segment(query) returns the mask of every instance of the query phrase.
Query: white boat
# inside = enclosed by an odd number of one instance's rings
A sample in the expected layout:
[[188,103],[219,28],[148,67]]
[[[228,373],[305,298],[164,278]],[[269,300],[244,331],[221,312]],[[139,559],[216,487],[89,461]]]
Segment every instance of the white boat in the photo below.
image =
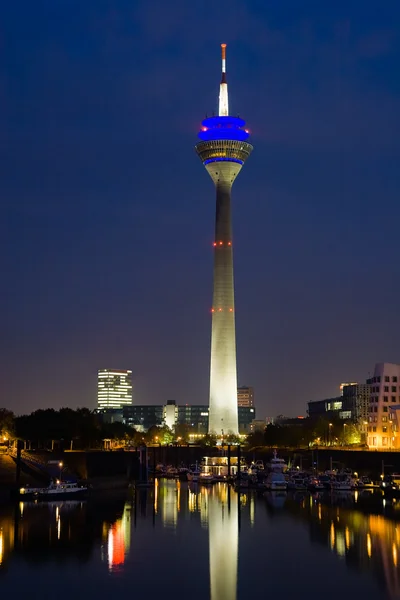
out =
[[287,487],[287,483],[284,475],[284,471],[286,470],[287,466],[284,460],[277,457],[277,452],[278,451],[274,450],[274,455],[270,462],[267,466],[269,472],[265,481],[265,486],[267,490],[274,491],[286,491]]
[[20,488],[19,492],[21,497],[32,498],[39,498],[43,500],[48,499],[50,500],[77,497],[85,495],[88,489],[86,486],[81,486],[73,482],[57,481],[55,482],[51,482],[49,486],[44,488],[32,488],[28,486],[24,488]]
[[354,487],[354,483],[351,477],[347,474],[337,474],[335,478],[331,482],[331,490],[336,492],[339,491],[351,491]]

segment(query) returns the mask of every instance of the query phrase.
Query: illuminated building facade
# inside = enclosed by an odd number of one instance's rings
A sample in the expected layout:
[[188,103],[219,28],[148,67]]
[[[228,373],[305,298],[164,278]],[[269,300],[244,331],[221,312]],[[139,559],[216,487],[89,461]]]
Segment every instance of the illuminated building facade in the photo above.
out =
[[391,363],[379,363],[375,365],[374,376],[366,381],[370,388],[370,401],[368,414],[367,437],[367,443],[370,448],[375,449],[399,449],[399,443],[398,437],[399,432],[400,386],[400,365]]
[[238,387],[237,392],[237,397],[238,407],[254,407],[254,388],[247,386],[241,386],[243,387]]
[[[126,425],[132,426],[139,431],[146,431],[151,427],[155,425],[159,426],[166,425],[172,429],[177,425],[186,425],[193,433],[200,434],[205,434],[209,429],[209,409],[208,405],[178,405],[173,401],[167,401],[166,405],[134,405],[125,407],[121,413],[121,417]],[[238,407],[238,428],[240,434],[245,434],[251,432],[251,423],[255,419],[256,413],[255,407]]]
[[121,409],[125,406],[132,405],[132,371],[128,370],[123,370],[103,369],[98,371],[98,410],[113,409]]
[[209,416],[209,431],[218,435],[229,433],[238,434],[237,383],[234,290],[231,212],[231,193],[232,185],[253,148],[247,141],[249,134],[245,127],[245,121],[238,117],[229,116],[228,93],[226,74],[226,44],[222,44],[222,74],[219,101],[219,115],[204,119],[199,134],[200,141],[196,146],[197,153],[216,187],[216,210],[214,248],[214,287],[212,309]]

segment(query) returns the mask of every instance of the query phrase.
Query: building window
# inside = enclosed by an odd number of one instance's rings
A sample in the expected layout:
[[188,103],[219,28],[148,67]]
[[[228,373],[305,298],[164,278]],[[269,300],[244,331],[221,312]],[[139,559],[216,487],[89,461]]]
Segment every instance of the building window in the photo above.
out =
[[394,396],[391,397],[391,402],[394,403],[396,402],[396,397]]
[[389,386],[384,386],[384,392],[387,393],[389,392]]
[[371,424],[372,420],[372,416],[369,416],[368,419],[368,420]]
[[393,415],[391,412],[389,415],[389,420],[392,421],[393,419]]
[[382,417],[382,422],[386,422],[385,423],[387,422],[387,417],[385,416]]
[[388,407],[384,406],[383,408],[383,412],[388,412]]
[[385,382],[389,382],[390,380],[389,376],[385,376]]
[[378,438],[374,437],[372,439],[372,445],[375,446],[376,446],[376,439]]
[[387,446],[387,439],[389,439],[385,436],[383,436],[382,439],[382,444],[383,446]]
[[394,393],[396,393],[397,387],[395,386],[391,386],[391,391]]
[[397,376],[393,376],[392,378],[392,382],[397,383]]
[[387,426],[383,426],[382,428],[382,432],[386,433],[387,431]]
[[374,409],[375,414],[378,410],[378,407],[375,406]]
[[381,380],[381,378],[379,375],[377,378],[376,376],[376,380],[379,384]]
[[388,397],[386,396],[383,397],[383,402],[387,403],[388,401]]
[[376,428],[377,430],[376,426],[373,426],[372,429],[373,432],[376,432]]

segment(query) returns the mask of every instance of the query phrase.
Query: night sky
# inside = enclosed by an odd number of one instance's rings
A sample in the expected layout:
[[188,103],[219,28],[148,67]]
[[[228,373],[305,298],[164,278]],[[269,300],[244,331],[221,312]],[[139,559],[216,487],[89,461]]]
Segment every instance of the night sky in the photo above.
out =
[[305,414],[306,401],[337,395],[340,381],[364,381],[378,361],[400,362],[399,306],[400,206],[399,200],[400,112],[400,5],[399,0],[327,2],[261,0],[208,2],[181,0],[16,0],[0,3],[0,125],[1,271],[1,404],[19,413],[45,407],[96,406],[97,368],[132,368],[135,403],[161,403],[172,397],[180,403],[208,403],[212,280],[212,250],[215,204],[214,186],[193,149],[202,117],[216,110],[220,75],[220,42],[226,42],[230,111],[246,118],[255,149],[234,186],[233,211],[238,367],[238,384],[254,385],[258,416]]

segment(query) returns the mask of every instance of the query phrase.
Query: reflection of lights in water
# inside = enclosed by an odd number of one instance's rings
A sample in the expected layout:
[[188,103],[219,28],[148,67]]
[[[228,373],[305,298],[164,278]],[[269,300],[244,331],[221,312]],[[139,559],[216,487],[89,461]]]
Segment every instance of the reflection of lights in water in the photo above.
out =
[[322,519],[322,508],[320,503],[318,506],[318,516],[320,522]]
[[310,507],[311,509],[313,506],[313,499],[311,494],[309,499]]
[[58,521],[59,517],[59,508],[60,507],[56,506],[56,521]]
[[177,484],[177,508],[178,514],[180,511],[180,501],[181,487],[181,483],[178,479]]
[[338,531],[337,533],[336,540],[336,551],[339,556],[345,556],[345,552],[346,548],[345,543],[345,537],[342,531]]
[[189,488],[188,497],[188,506],[189,512],[195,512],[196,510],[197,499],[197,495],[192,491]]
[[2,564],[3,560],[4,545],[3,536],[3,532],[4,531],[0,530],[0,565]]
[[164,526],[169,526],[176,527],[178,517],[177,502],[178,499],[175,480],[167,480],[164,484],[162,490],[162,521]]
[[357,503],[359,494],[357,489],[354,494],[354,498],[356,503]]
[[336,519],[338,523],[340,520],[339,516],[340,512],[338,507],[337,510],[337,515]]
[[131,525],[130,520],[130,504],[126,502],[122,517],[113,524],[109,526],[107,534],[108,565],[110,571],[124,564],[126,555],[129,551],[130,547]]
[[20,516],[23,517],[24,509],[24,504],[21,500],[19,503]]
[[57,525],[57,539],[60,539],[61,535],[61,520],[62,519],[58,518]]
[[227,504],[223,504],[219,501],[217,491],[209,495],[208,511],[209,517],[208,523],[209,531],[209,549],[210,571],[211,600],[236,600],[237,576],[238,550],[238,501],[237,494],[231,490],[226,492],[231,494],[230,511]]
[[332,520],[330,530],[330,541],[331,549],[334,549],[335,543],[335,530],[334,523]]
[[156,477],[155,479],[154,494],[154,510],[157,515],[158,503],[158,493],[159,481]]
[[250,523],[252,527],[254,526],[255,516],[255,505],[254,496],[252,493],[250,500]]
[[114,524],[110,526],[108,533],[108,563],[110,572],[114,568],[123,564],[125,556],[124,539],[122,525],[122,520],[120,519]]
[[398,561],[397,548],[395,544],[396,543],[393,543],[392,548],[393,563],[395,567],[397,567]]
[[372,552],[372,547],[371,536],[369,532],[367,535],[367,553],[369,558],[371,558]]
[[348,550],[350,547],[350,532],[348,527],[346,527],[345,530],[345,537],[346,549]]
[[247,494],[241,494],[240,499],[241,504],[244,508],[247,504]]

